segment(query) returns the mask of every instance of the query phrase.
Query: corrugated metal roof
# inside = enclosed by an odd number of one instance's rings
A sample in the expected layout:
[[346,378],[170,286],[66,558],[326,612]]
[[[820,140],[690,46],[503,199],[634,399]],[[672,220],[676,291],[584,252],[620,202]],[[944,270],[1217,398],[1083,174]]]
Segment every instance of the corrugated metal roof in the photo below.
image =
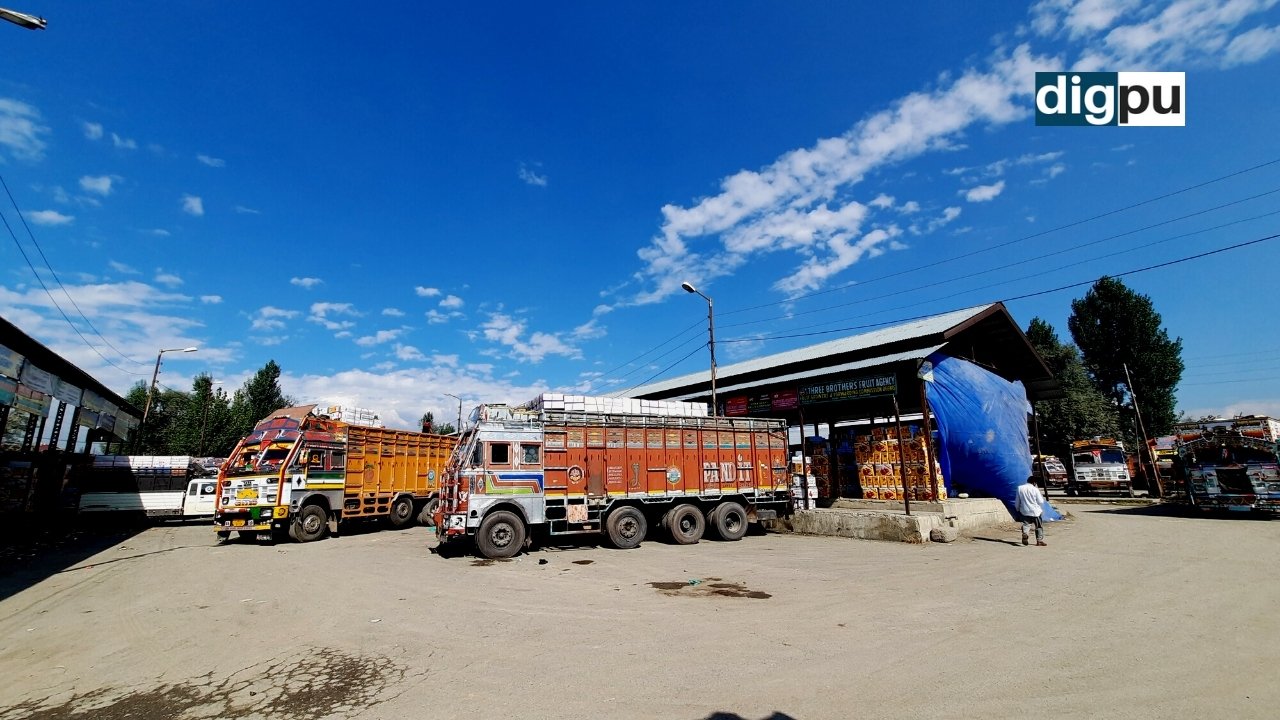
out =
[[[941,334],[987,311],[997,303],[990,303],[922,318],[776,354],[764,356],[717,368],[717,383],[731,384],[732,377],[771,368],[874,348],[878,346]],[[628,390],[628,396],[636,397],[664,392],[698,383],[706,383],[710,374],[707,370],[649,384]],[[824,374],[836,371],[837,367],[828,367],[810,374]],[[769,382],[779,382],[778,377]]]
[[[840,372],[887,365],[901,361],[922,359],[942,348],[941,344],[909,351],[895,353],[838,365],[827,366],[813,370],[772,377],[758,381],[739,384],[717,386],[717,393],[721,395],[732,392],[738,392],[758,387],[793,381]],[[685,400],[707,396],[707,392],[704,388],[672,399]]]

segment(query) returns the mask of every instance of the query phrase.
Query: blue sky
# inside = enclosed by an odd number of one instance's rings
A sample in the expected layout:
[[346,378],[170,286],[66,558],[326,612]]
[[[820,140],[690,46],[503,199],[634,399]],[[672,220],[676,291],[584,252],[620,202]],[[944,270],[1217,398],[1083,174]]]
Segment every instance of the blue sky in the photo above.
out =
[[[705,302],[678,287],[688,280],[715,300],[720,364],[832,339],[840,330],[1028,295],[1280,233],[1280,148],[1273,129],[1280,112],[1280,11],[1275,0],[1141,2],[1092,0],[984,4],[981,13],[957,3],[557,3],[553,5],[385,3],[356,12],[349,3],[76,2],[5,0],[6,7],[47,17],[45,32],[0,26],[0,171],[39,246],[38,251],[6,196],[0,206],[17,239],[0,228],[0,313],[122,393],[150,375],[158,349],[198,345],[198,353],[166,355],[161,383],[182,390],[202,371],[233,389],[270,358],[282,365],[284,390],[300,400],[371,407],[391,425],[410,427],[426,409],[452,420],[457,401],[523,401],[548,389],[601,395],[706,367]],[[1280,413],[1280,337],[1272,327],[1280,238],[1123,278],[1152,299],[1188,363],[1177,406],[1192,413]],[[1186,128],[1036,127],[1033,115],[1036,70],[1186,71]],[[1008,302],[1020,326],[1041,315],[1063,336],[1076,288]],[[19,244],[62,309],[40,288]]]

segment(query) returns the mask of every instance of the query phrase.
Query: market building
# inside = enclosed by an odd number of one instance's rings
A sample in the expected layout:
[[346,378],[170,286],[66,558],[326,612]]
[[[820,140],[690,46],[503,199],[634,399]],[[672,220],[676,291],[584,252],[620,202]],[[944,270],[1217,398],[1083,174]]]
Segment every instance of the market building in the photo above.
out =
[[[728,416],[779,417],[787,419],[803,439],[802,473],[816,476],[819,499],[850,498],[889,500],[941,500],[950,491],[970,490],[990,472],[959,461],[980,443],[977,454],[998,454],[997,446],[1030,462],[1026,419],[1033,401],[1061,397],[1059,385],[1002,303],[994,303],[891,324],[850,328],[864,331],[830,341],[716,368],[714,392],[718,413]],[[970,387],[949,394],[938,376],[942,370],[958,369],[1010,397],[1010,419],[997,427],[994,416],[976,418],[989,426],[981,439],[972,438],[973,411],[946,433],[952,402],[979,393]],[[638,398],[712,402],[711,370],[702,371],[645,385],[627,393]],[[940,441],[946,441],[948,452],[938,453]],[[1007,473],[1026,475],[1020,465]]]
[[85,452],[95,443],[120,446],[128,440],[140,424],[141,411],[80,368],[28,335],[6,319],[0,317],[0,511],[32,510],[51,494],[56,498],[57,487],[45,488],[41,479],[62,478],[67,454]]

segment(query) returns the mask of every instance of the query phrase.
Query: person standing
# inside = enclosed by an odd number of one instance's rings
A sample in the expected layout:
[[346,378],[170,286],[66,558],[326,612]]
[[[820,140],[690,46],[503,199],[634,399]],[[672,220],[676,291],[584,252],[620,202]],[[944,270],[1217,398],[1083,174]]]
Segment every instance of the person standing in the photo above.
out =
[[1035,476],[1031,476],[1017,488],[1016,503],[1016,509],[1020,517],[1023,545],[1029,545],[1029,539],[1030,529],[1034,524],[1037,546],[1048,546],[1044,539],[1044,534],[1042,518],[1043,504],[1046,500],[1040,490],[1034,483]]

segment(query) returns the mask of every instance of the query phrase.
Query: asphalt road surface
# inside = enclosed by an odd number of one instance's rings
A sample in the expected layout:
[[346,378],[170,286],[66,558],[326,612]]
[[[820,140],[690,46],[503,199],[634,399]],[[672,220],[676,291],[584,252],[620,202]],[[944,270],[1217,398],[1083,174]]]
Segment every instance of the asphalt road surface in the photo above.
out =
[[307,545],[216,544],[208,526],[160,526],[135,534],[99,535],[14,561],[0,573],[0,718],[170,719],[221,718],[762,718],[1275,717],[1280,714],[1280,573],[1275,572],[1280,521],[1170,516],[1158,508],[1063,505],[1074,517],[1048,527],[1048,548],[1021,547],[1014,524],[948,545],[925,546],[775,534],[680,547],[649,541],[631,552],[589,547],[536,551],[505,563],[435,555],[429,529],[358,533]]

